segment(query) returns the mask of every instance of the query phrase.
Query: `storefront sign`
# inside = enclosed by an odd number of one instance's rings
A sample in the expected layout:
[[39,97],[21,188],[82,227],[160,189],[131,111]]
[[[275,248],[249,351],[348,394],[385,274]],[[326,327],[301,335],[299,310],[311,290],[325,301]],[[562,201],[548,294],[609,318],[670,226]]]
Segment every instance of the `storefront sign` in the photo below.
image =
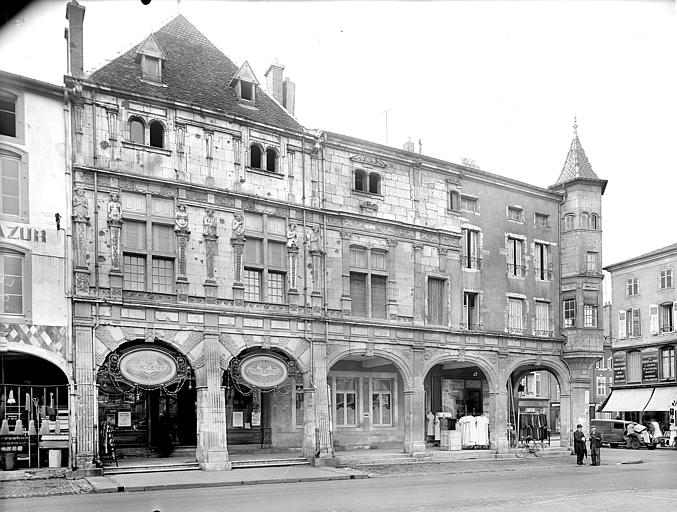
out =
[[287,368],[284,362],[274,357],[263,355],[255,355],[246,359],[241,363],[240,372],[243,380],[252,387],[263,389],[274,387],[284,382],[287,378],[288,373]]
[[118,411],[117,426],[120,427],[131,427],[131,411]]
[[651,351],[642,353],[642,381],[653,381],[658,380],[658,351]]
[[6,225],[4,226],[0,224],[0,239],[15,240],[30,242],[32,241],[46,243],[46,230],[35,228],[29,226],[11,225]]
[[119,365],[120,373],[128,380],[143,387],[143,386],[150,387],[159,386],[172,380],[177,375],[177,365],[173,358],[161,351],[150,349],[142,349],[125,353],[120,359]]
[[618,353],[613,355],[613,361],[614,383],[617,384],[626,383],[626,357],[625,353]]
[[233,411],[233,415],[232,426],[235,427],[244,427],[244,415],[243,411]]
[[251,416],[251,426],[256,427],[260,426],[261,424],[261,411],[252,411]]

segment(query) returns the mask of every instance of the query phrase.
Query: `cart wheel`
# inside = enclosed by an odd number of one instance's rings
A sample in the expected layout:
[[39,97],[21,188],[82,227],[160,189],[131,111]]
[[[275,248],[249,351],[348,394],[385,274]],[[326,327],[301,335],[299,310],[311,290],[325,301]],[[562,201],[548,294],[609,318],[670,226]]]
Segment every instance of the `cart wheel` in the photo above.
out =
[[542,442],[538,442],[536,443],[535,443],[533,448],[533,452],[536,457],[541,457],[544,453],[544,446]]
[[528,448],[525,444],[520,444],[515,448],[514,452],[517,458],[525,458],[528,452]]
[[633,438],[629,439],[629,447],[632,449],[639,449],[640,447],[640,442],[638,438]]

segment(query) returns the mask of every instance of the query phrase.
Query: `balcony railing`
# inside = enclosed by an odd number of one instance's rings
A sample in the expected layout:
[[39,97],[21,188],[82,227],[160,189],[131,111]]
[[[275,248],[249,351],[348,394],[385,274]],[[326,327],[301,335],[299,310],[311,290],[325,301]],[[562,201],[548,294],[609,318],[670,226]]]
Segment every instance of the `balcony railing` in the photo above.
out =
[[672,325],[661,325],[660,328],[660,332],[663,333],[667,333],[674,332],[674,329]]
[[534,267],[534,274],[537,279],[545,280],[549,281],[552,280],[553,274],[553,272],[551,268],[546,268]]
[[520,277],[524,277],[526,274],[526,266],[522,265],[516,265],[512,263],[508,263],[507,266],[507,271],[509,275],[519,276]]
[[538,329],[534,330],[534,336],[549,337],[553,337],[553,331],[551,330],[539,330]]
[[511,334],[527,334],[527,329],[522,328],[512,327],[508,326],[510,327],[507,327],[507,332]]
[[465,322],[467,323],[461,323],[460,325],[462,330],[477,331],[482,331],[483,329],[482,324],[478,322],[469,323]]
[[464,255],[462,257],[462,264],[463,268],[474,269],[479,270],[481,267],[481,263],[482,259],[479,257]]

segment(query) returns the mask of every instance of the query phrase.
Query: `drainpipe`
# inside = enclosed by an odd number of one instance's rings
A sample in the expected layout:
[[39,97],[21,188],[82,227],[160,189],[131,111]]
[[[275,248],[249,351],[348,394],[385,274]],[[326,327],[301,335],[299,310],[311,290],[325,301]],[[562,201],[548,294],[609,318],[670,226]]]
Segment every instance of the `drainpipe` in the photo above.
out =
[[[99,264],[98,259],[99,249],[98,218],[98,187],[97,154],[97,145],[96,128],[97,124],[96,99],[96,91],[92,89],[92,152],[94,172],[94,261],[95,283],[95,294],[96,298],[94,323],[91,329],[91,338],[92,348],[91,353],[92,373],[92,386],[98,391],[96,381],[96,366],[94,344],[96,330],[99,326],[100,322],[99,299]],[[99,460],[99,432],[98,403],[94,405],[93,437],[94,442],[93,453],[94,460]]]

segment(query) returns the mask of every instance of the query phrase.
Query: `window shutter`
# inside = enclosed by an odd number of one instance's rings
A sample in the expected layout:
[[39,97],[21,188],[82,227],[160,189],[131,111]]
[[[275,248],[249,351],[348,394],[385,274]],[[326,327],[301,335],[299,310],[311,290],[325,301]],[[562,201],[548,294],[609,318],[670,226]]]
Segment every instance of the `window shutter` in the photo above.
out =
[[139,222],[125,221],[123,224],[123,239],[124,249],[135,250],[133,249],[142,250],[146,250],[146,227],[145,223]]
[[655,335],[659,333],[659,310],[658,305],[652,304],[650,307],[650,334]]
[[[522,242],[519,240],[515,240],[515,261],[518,266],[522,265]],[[521,275],[519,270],[516,270],[516,274]]]
[[508,262],[510,265],[514,264],[515,260],[515,240],[513,239],[508,239]]
[[366,317],[366,274],[352,273],[350,275],[350,294],[352,301],[352,314],[355,316],[359,316]]
[[383,276],[374,276],[371,277],[371,299],[372,317],[379,318],[386,318],[386,290],[387,278]]
[[164,253],[175,253],[175,246],[174,242],[175,238],[175,234],[172,226],[158,225],[153,225],[153,250]]
[[626,330],[626,312],[624,311],[619,311],[618,326],[618,335],[619,339],[624,339],[627,337]]
[[671,325],[672,331],[677,331],[677,301],[674,301],[672,307],[672,323]]
[[428,278],[428,301],[429,321],[434,324],[442,324],[444,321],[444,279]]
[[286,263],[286,246],[284,243],[272,242],[268,241],[268,265],[276,267],[285,267]]
[[244,257],[245,263],[258,264],[262,264],[262,254],[263,244],[262,240],[249,238],[245,242],[245,246]]

